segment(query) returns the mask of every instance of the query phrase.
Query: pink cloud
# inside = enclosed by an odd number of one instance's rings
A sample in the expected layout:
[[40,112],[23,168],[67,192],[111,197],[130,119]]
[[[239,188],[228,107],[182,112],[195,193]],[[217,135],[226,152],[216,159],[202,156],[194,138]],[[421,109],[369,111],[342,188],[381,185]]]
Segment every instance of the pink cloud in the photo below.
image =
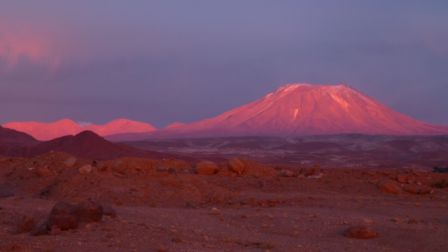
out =
[[34,64],[44,65],[51,71],[55,70],[59,67],[60,59],[56,52],[52,50],[52,43],[49,35],[42,33],[40,34],[34,31],[30,31],[26,29],[18,29],[15,27],[10,27],[0,24],[0,61],[4,70],[10,70],[16,67],[20,62],[25,61]]

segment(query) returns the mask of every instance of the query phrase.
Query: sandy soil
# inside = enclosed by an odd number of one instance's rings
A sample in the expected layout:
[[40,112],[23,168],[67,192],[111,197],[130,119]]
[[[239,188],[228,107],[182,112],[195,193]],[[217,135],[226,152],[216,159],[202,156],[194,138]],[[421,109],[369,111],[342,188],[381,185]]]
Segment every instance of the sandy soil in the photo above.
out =
[[[172,160],[154,161],[139,159],[124,159],[100,162],[74,159],[68,155],[54,153],[32,159],[20,158],[0,158],[0,251],[448,251],[448,189],[442,181],[448,181],[448,174],[433,173],[428,171],[402,170],[378,171],[373,170],[329,169],[322,170],[299,167],[289,167],[287,171],[279,167],[274,168],[252,163],[240,174],[233,172],[226,163],[220,164],[216,175],[197,175],[194,165]],[[78,202],[88,199],[109,205],[117,211],[117,217],[104,217],[101,222],[84,224],[77,229],[55,232],[46,235],[32,236],[23,222],[39,223],[45,220],[54,204],[59,201]],[[371,239],[357,239],[344,236],[345,229],[358,225],[365,226],[379,233],[378,237]],[[81,167],[92,164],[92,171],[82,172]]]

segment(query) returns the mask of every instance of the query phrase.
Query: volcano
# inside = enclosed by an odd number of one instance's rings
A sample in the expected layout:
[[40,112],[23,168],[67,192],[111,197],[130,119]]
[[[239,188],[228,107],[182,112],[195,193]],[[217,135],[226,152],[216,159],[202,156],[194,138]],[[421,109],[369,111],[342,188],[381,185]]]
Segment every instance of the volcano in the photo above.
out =
[[183,125],[178,123],[176,127],[167,127],[154,135],[162,137],[216,137],[239,136],[287,136],[345,134],[394,135],[425,135],[448,134],[448,129],[440,126],[430,125],[394,111],[364,94],[346,85],[329,85],[291,84],[282,87],[258,100],[234,109],[212,118]]
[[83,131],[92,131],[101,136],[105,136],[121,134],[140,133],[146,133],[154,131],[156,128],[150,124],[126,119],[118,119],[103,125],[77,123],[69,119],[63,119],[58,121],[48,123],[38,122],[10,122],[3,125],[6,128],[14,129],[28,134],[39,140],[44,141],[51,140],[60,137],[70,135],[75,135]]

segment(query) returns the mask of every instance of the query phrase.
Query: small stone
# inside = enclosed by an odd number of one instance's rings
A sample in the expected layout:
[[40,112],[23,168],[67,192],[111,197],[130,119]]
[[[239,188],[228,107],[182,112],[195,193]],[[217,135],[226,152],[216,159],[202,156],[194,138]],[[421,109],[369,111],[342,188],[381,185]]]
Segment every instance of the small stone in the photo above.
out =
[[78,170],[80,174],[84,175],[88,174],[92,172],[93,168],[91,165],[85,165],[81,167]]
[[379,189],[383,192],[393,194],[399,194],[403,191],[402,190],[400,186],[397,182],[390,180],[386,180],[381,182],[378,184]]
[[49,168],[48,166],[42,166],[44,167],[39,167],[35,169],[34,168],[34,173],[39,177],[48,177],[53,175],[53,173]]
[[64,161],[64,164],[68,167],[73,167],[76,163],[77,159],[75,157],[72,157],[68,158],[68,159]]
[[221,213],[219,209],[215,207],[213,207],[210,212],[210,214],[215,215],[219,215]]
[[295,173],[293,171],[285,169],[283,169],[279,172],[279,176],[284,177],[295,177]]
[[103,205],[103,214],[104,216],[108,216],[112,218],[116,218],[117,215],[115,209],[114,210],[111,206],[107,205]]
[[403,187],[403,190],[409,193],[418,195],[423,194],[429,194],[433,193],[433,189],[430,187],[422,185],[407,185]]
[[408,176],[404,174],[401,174],[397,175],[397,179],[396,177],[397,182],[402,183],[407,183],[408,181]]
[[49,232],[49,234],[53,235],[57,235],[61,234],[62,230],[57,226],[52,226]]
[[344,232],[344,236],[351,238],[360,239],[370,239],[378,237],[379,233],[375,231],[368,227],[364,226],[354,226],[349,228]]

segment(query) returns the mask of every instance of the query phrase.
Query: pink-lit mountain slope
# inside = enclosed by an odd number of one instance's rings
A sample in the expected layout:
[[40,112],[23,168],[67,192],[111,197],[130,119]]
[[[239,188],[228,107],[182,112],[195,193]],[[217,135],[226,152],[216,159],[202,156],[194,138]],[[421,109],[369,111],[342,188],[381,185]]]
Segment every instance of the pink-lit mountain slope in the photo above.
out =
[[146,123],[124,119],[118,119],[103,125],[87,124],[80,124],[68,119],[65,119],[49,123],[37,122],[12,122],[2,125],[6,128],[14,129],[28,134],[39,140],[45,141],[68,135],[75,135],[87,130],[92,131],[101,136],[134,133],[149,133],[157,129],[153,126]]
[[303,84],[291,84],[282,87],[275,91],[256,101],[231,110],[215,117],[184,125],[179,124],[174,127],[170,127],[155,133],[154,136],[165,137],[206,137],[229,136],[289,136],[335,134],[353,134],[410,135],[423,135],[448,134],[448,128],[444,127],[431,125],[414,119],[394,111],[364,94],[345,85],[335,85],[331,86]]

